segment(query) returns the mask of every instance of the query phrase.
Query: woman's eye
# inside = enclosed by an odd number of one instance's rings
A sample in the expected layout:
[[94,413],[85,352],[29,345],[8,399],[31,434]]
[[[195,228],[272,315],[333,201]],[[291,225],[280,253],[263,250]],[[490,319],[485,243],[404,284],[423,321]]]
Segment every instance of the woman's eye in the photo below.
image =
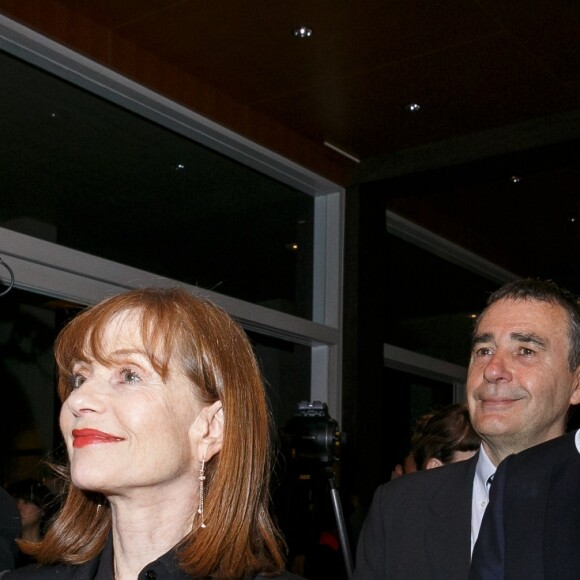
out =
[[85,381],[86,380],[84,376],[80,374],[74,374],[69,377],[69,383],[72,389],[77,389],[82,386],[82,385]]
[[141,379],[138,373],[133,370],[129,368],[122,368],[120,371],[122,382],[131,384],[139,382]]

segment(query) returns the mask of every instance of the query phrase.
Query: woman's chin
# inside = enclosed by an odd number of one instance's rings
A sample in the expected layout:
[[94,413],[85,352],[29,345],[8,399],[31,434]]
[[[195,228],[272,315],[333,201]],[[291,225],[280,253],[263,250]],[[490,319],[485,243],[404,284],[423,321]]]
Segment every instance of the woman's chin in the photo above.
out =
[[71,480],[75,487],[85,491],[100,492],[104,492],[109,487],[107,484],[108,482],[103,479],[102,474],[92,474],[88,473],[76,474],[72,471],[71,476]]

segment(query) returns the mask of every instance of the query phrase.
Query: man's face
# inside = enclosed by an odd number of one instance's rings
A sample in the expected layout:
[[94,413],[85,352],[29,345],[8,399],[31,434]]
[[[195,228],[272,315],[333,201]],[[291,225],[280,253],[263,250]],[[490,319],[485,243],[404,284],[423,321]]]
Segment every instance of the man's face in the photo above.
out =
[[564,433],[568,405],[580,403],[580,368],[571,373],[568,366],[569,342],[569,327],[567,315],[562,307],[543,301],[502,299],[490,306],[479,323],[473,343],[467,381],[467,398],[472,423],[481,436],[492,460],[500,460],[508,453],[516,452]]

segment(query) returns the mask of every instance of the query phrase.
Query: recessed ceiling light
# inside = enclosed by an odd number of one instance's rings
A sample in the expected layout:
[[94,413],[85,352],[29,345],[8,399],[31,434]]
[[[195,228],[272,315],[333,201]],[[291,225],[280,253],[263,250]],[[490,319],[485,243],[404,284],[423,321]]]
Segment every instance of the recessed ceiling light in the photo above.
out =
[[420,104],[416,103],[410,103],[405,106],[405,107],[408,112],[415,113],[419,112],[421,109],[422,108]]
[[292,33],[295,37],[302,38],[308,38],[312,36],[313,32],[312,28],[305,26],[298,26],[293,29]]

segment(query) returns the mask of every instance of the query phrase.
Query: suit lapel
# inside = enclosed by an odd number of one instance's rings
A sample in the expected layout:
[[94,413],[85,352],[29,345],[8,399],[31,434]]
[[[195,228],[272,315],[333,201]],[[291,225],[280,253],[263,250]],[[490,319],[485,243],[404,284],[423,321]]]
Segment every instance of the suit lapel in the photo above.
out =
[[471,459],[457,463],[449,468],[443,467],[436,469],[446,469],[448,477],[441,479],[440,484],[433,496],[430,505],[429,524],[427,529],[426,548],[434,579],[447,580],[465,580],[468,576],[471,554],[471,522],[473,483],[479,452]]

